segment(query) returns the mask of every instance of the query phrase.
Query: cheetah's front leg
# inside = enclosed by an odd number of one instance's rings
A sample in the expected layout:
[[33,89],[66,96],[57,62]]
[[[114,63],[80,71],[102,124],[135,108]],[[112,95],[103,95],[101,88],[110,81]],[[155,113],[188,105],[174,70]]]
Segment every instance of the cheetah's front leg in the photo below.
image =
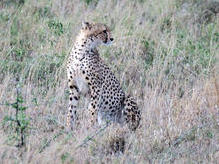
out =
[[67,125],[68,129],[71,129],[72,130],[75,125],[75,123],[77,119],[77,110],[78,102],[80,97],[79,96],[79,90],[74,79],[73,80],[73,75],[70,71],[70,74],[68,80],[69,94],[69,104],[67,118]]
[[95,97],[97,96],[91,96],[91,101],[88,107],[88,110],[90,114],[90,120],[89,123],[90,121],[90,126],[93,126],[97,121],[97,99]]

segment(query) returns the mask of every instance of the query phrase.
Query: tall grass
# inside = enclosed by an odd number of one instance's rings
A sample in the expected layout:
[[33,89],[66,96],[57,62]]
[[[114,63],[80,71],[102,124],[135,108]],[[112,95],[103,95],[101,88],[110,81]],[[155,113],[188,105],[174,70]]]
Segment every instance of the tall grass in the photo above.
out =
[[[15,82],[17,76],[22,84],[22,94],[26,104],[26,114],[30,120],[30,128],[25,147],[21,149],[7,144],[7,127],[1,125],[0,136],[0,163],[80,163],[102,163],[181,163],[216,163],[219,157],[218,148],[218,112],[219,108],[218,59],[218,51],[219,29],[218,14],[214,7],[219,6],[215,1],[212,8],[212,1],[166,0],[138,0],[134,1],[128,0],[119,1],[95,0],[52,0],[34,0],[10,1],[2,0],[0,4],[0,103],[13,102],[16,98],[16,87]],[[110,127],[96,137],[84,147],[77,148],[87,136],[94,134],[98,127],[88,127],[87,121],[90,117],[86,112],[86,100],[82,99],[80,106],[80,125],[71,133],[66,133],[64,128],[68,101],[68,93],[65,64],[75,38],[83,20],[105,23],[111,27],[115,42],[110,47],[100,46],[99,51],[101,56],[115,73],[125,91],[136,97],[139,106],[142,111],[142,119],[140,128],[135,133],[125,134],[125,153],[113,155],[109,153],[111,137],[119,134],[114,127]],[[6,116],[14,115],[15,111],[8,106],[0,105],[0,121]]]

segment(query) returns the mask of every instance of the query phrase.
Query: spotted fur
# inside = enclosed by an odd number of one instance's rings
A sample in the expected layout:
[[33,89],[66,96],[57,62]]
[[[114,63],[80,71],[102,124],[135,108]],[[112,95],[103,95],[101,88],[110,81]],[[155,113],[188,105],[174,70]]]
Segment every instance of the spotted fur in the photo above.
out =
[[97,120],[99,124],[103,124],[109,122],[115,122],[123,124],[126,123],[131,130],[135,130],[138,126],[140,121],[140,113],[134,100],[130,96],[125,97],[125,94],[121,88],[119,82],[113,73],[100,57],[96,47],[102,44],[110,44],[113,40],[109,28],[103,24],[97,24],[85,22],[77,38],[69,57],[67,68],[68,84],[70,93],[69,98],[69,109],[67,119],[67,126],[73,129],[76,119],[77,121],[77,106],[81,95],[90,94],[90,103],[88,109],[91,115],[93,124]]

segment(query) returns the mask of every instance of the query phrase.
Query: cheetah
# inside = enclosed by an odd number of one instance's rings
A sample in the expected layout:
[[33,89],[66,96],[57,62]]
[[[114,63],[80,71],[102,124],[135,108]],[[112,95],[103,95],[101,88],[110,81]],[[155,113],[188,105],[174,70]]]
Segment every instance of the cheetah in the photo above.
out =
[[98,52],[97,47],[102,44],[108,45],[114,40],[111,36],[111,32],[108,26],[98,23],[94,23],[84,22],[78,36],[77,35],[76,40],[68,59],[67,70],[68,83],[69,91],[69,108],[67,116],[67,128],[73,129],[75,125],[75,121],[78,119],[77,112],[77,108],[79,100],[81,95],[89,94],[90,100],[88,107],[88,111],[90,112],[92,125],[96,122],[100,125],[111,122],[118,123],[123,125],[126,124],[130,130],[134,131],[139,125],[141,117],[141,114],[134,99],[130,96],[126,96],[124,92],[120,86],[119,82],[113,73],[110,69],[104,62],[101,58]]

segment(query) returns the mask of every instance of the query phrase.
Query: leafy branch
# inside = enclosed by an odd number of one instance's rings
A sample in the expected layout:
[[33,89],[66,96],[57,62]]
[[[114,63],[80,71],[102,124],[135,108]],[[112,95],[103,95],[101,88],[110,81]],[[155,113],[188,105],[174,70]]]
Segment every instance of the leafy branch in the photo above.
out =
[[13,139],[13,141],[17,141],[16,147],[23,147],[25,144],[25,140],[27,135],[27,131],[29,126],[29,120],[26,115],[25,110],[26,112],[27,107],[23,106],[24,100],[22,96],[18,87],[16,89],[16,99],[14,103],[10,103],[0,104],[0,105],[4,105],[12,107],[14,110],[15,108],[14,116],[6,115],[3,120],[3,125],[7,124],[10,125],[9,131],[11,134],[10,139]]

